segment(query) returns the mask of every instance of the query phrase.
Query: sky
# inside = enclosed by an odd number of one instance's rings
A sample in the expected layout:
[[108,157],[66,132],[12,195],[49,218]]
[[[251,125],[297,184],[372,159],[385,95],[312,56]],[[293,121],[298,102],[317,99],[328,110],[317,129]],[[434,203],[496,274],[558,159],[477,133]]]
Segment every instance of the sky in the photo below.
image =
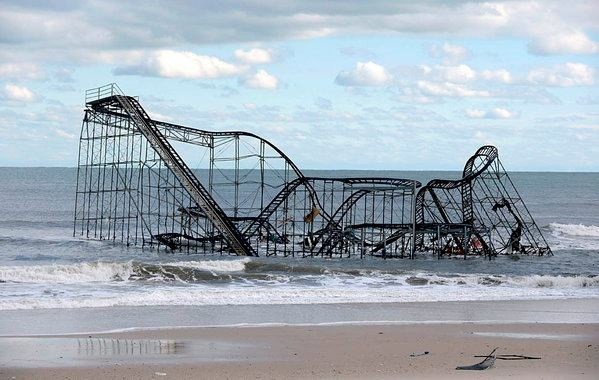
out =
[[248,1],[64,1],[0,0],[0,166],[76,166],[85,90],[116,82],[125,93],[137,96],[152,118],[202,129],[251,131],[275,143],[302,169],[459,170],[480,145],[497,145],[501,160],[509,171],[599,171],[599,1],[353,1],[268,0]]

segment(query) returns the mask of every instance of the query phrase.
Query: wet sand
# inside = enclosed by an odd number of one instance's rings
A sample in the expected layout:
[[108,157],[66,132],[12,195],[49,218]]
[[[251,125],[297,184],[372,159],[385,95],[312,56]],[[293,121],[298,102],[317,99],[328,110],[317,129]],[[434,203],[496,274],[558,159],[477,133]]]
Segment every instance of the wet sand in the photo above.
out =
[[465,322],[486,323],[599,323],[599,298],[579,299],[509,300],[430,302],[306,304],[258,305],[209,305],[187,306],[122,306],[116,307],[9,310],[0,311],[0,336],[60,335],[65,334],[97,332],[134,328],[150,329],[157,328],[284,324],[289,325],[307,324],[311,325],[326,324],[373,324],[461,323]]
[[[88,335],[70,335],[15,337],[0,338],[0,379],[75,379],[118,378],[136,379],[161,378],[267,379],[282,378],[470,378],[486,379],[507,377],[545,379],[582,378],[595,379],[599,377],[599,324],[519,323],[506,324],[457,323],[443,324],[234,327],[215,327],[156,329]],[[473,364],[482,360],[473,356],[489,354],[496,346],[498,354],[518,354],[542,358],[538,360],[496,361],[494,368],[483,371],[457,371],[455,366]]]

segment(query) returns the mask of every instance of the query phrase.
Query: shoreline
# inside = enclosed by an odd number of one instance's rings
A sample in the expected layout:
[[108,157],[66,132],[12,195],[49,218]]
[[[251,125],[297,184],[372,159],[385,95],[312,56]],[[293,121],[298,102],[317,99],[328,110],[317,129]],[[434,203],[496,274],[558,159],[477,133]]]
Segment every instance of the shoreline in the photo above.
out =
[[116,332],[126,332],[131,329],[150,330],[169,328],[232,327],[320,326],[353,325],[456,324],[469,323],[492,324],[553,323],[567,324],[586,323],[599,323],[599,298],[573,298],[563,299],[493,301],[456,301],[434,302],[324,304],[250,305],[186,306],[125,306],[101,308],[10,310],[0,312],[0,337],[65,335]]
[[[508,377],[558,379],[567,378],[594,379],[599,371],[599,298],[577,299],[422,302],[418,303],[209,306],[122,307],[78,309],[55,309],[0,311],[0,378],[54,379],[75,378],[81,379],[112,378],[142,379],[167,377],[176,379],[219,378],[231,379],[266,378],[306,379],[310,378],[377,379],[413,378],[450,379],[476,378],[489,379]],[[512,354],[542,357],[538,360],[496,361],[495,367],[484,371],[457,371],[456,366],[476,364],[482,360],[474,355],[488,355],[497,346],[499,355]]]
[[[305,326],[235,327],[210,327],[148,330],[86,335],[27,338],[0,338],[0,377],[31,378],[158,378],[165,376],[172,378],[374,378],[501,378],[514,376],[521,378],[594,378],[599,371],[599,324],[525,323],[482,324],[469,322],[452,324],[402,325]],[[538,360],[496,361],[494,368],[483,371],[456,371],[455,366],[472,364],[482,361],[474,355],[486,355],[498,346],[497,355],[513,354],[542,357]]]

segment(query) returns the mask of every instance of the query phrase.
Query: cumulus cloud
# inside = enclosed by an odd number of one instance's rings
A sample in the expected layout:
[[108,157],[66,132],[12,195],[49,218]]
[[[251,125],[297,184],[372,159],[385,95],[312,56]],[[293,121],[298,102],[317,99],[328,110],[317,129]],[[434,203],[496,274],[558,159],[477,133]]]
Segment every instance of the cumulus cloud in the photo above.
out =
[[35,93],[26,87],[12,84],[6,84],[3,89],[3,98],[10,101],[16,102],[27,103],[32,102],[37,99]]
[[115,75],[129,75],[152,76],[171,78],[200,79],[228,77],[237,75],[244,71],[244,68],[234,64],[226,62],[216,57],[196,54],[188,51],[160,50],[140,55],[137,60],[139,62],[125,66],[119,66],[114,69]]
[[511,73],[505,69],[489,70],[483,70],[479,72],[464,64],[458,65],[438,65],[434,66],[422,65],[419,67],[422,73],[427,79],[437,81],[445,81],[453,83],[465,83],[480,79],[508,84],[513,83],[514,79]]
[[154,120],[157,120],[167,122],[172,122],[173,120],[173,118],[169,116],[158,112],[148,111],[147,110],[148,115]]
[[24,79],[33,80],[44,79],[46,75],[44,71],[36,64],[24,62],[22,63],[8,63],[0,64],[0,78],[15,79]]
[[508,110],[504,108],[494,108],[490,110],[470,109],[465,110],[465,114],[468,118],[477,119],[510,119],[518,117],[518,113]]
[[567,30],[556,33],[544,34],[537,37],[534,41],[529,44],[529,51],[535,54],[547,55],[552,54],[591,54],[599,52],[599,44],[591,40],[586,34],[581,31],[575,30]]
[[383,66],[377,64],[371,61],[366,62],[357,62],[355,68],[350,71],[342,71],[336,76],[335,83],[342,86],[381,86],[389,83],[392,77]]
[[497,70],[483,70],[480,74],[483,79],[508,84],[514,81],[512,74],[508,71],[504,69],[499,69]]
[[275,90],[278,86],[278,79],[274,76],[265,71],[266,70],[261,69],[252,75],[246,77],[241,80],[241,82],[244,86],[252,88],[260,89]]
[[57,135],[62,138],[70,140],[72,140],[76,138],[76,135],[72,133],[67,132],[61,129],[55,129],[54,131],[56,135]]
[[532,83],[540,85],[566,87],[592,85],[594,82],[594,78],[595,70],[587,65],[580,63],[568,63],[561,65],[557,65],[551,68],[540,68],[531,70],[527,76],[527,80]]
[[434,45],[431,49],[431,55],[434,57],[442,57],[446,63],[454,63],[462,61],[468,56],[468,50],[464,47],[459,45],[451,44],[447,42],[440,46]]
[[454,83],[446,82],[437,83],[428,81],[417,81],[416,85],[420,92],[427,96],[446,97],[489,97],[490,93],[487,91],[472,89],[464,85]]
[[[369,2],[349,0],[332,7],[325,2],[292,0],[281,1],[275,6],[253,1],[240,3],[227,1],[212,3],[205,12],[198,12],[198,1],[180,0],[176,6],[165,7],[162,2],[145,3],[141,13],[137,2],[80,0],[80,1],[54,2],[0,1],[0,43],[9,44],[11,48],[0,51],[0,58],[18,57],[27,62],[29,58],[94,62],[88,58],[100,51],[167,48],[175,46],[197,46],[202,44],[260,42],[292,39],[377,33],[388,34],[393,33],[432,34],[461,37],[516,36],[530,40],[530,52],[536,54],[597,53],[597,43],[588,36],[597,31],[598,8],[593,1],[503,1],[489,2],[465,1],[439,2],[435,1],[407,2],[388,0]],[[439,47],[441,53],[458,60],[465,54],[462,47],[448,43]],[[154,20],[163,21],[157,25]]]
[[462,64],[457,66],[440,66],[436,68],[440,73],[443,78],[447,81],[455,83],[463,83],[471,81],[477,77],[476,72],[467,65]]
[[262,64],[271,63],[274,57],[272,50],[268,49],[258,48],[253,48],[248,50],[239,49],[235,50],[234,55],[237,60],[243,63],[248,64]]

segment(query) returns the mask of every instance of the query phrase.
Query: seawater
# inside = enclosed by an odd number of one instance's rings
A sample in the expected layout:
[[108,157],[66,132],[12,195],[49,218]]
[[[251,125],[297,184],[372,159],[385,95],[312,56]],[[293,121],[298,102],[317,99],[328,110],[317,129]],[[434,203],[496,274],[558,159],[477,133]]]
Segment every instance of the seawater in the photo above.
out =
[[[173,305],[225,305],[379,303],[396,302],[583,298],[599,298],[599,173],[512,173],[511,177],[555,253],[552,257],[522,257],[518,261],[503,256],[490,261],[480,258],[438,260],[428,256],[411,260],[292,258],[242,258],[231,256],[186,254],[134,247],[73,237],[73,221],[76,168],[0,168],[0,310],[75,308],[88,308],[112,306]],[[306,174],[322,176],[384,176],[416,179],[424,183],[433,178],[458,177],[459,173],[446,172],[356,171],[314,171]]]

